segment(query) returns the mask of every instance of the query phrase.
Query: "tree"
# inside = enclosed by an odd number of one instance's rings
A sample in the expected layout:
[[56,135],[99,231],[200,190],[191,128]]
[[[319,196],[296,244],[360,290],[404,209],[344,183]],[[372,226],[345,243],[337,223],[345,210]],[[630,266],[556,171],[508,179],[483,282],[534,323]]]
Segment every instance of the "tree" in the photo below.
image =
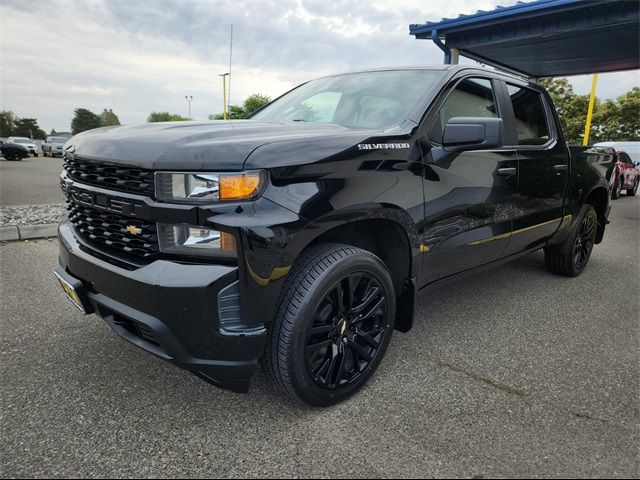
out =
[[46,137],[46,133],[39,127],[36,118],[19,118],[15,120],[12,135],[15,136],[28,137],[28,138],[44,140]]
[[76,108],[74,111],[74,117],[71,123],[71,128],[73,135],[89,130],[101,127],[101,117],[87,109],[81,108]]
[[[636,87],[614,100],[602,101],[596,98],[594,105],[594,112],[588,142],[592,144],[601,141],[640,141],[640,88]],[[566,78],[542,79],[540,84],[548,90],[556,107],[563,129],[566,141],[571,144],[581,144],[583,140],[589,101],[589,95],[577,95]]]
[[605,131],[607,135],[615,136],[615,140],[624,141],[640,141],[640,88],[634,87],[632,90],[617,98],[615,103],[608,101],[605,107],[612,111],[606,116],[606,126]]
[[101,125],[104,126],[121,125],[118,117],[111,109],[107,110],[106,107],[100,115]]
[[[252,94],[244,101],[243,106],[234,105],[230,105],[228,111],[228,119],[244,119],[267,104],[271,101],[270,97],[260,94]],[[215,114],[209,115],[209,119],[216,120],[224,119],[224,114],[220,113],[221,114]]]
[[264,106],[270,102],[271,98],[267,96],[260,94],[253,94],[248,97],[244,102],[244,109],[247,117]]
[[16,118],[15,114],[11,111],[0,111],[0,137],[8,137],[12,135],[14,130],[14,126]]
[[180,115],[176,114],[172,114],[168,112],[153,112],[147,117],[147,122],[155,122],[178,121],[187,121],[191,119],[189,119]]

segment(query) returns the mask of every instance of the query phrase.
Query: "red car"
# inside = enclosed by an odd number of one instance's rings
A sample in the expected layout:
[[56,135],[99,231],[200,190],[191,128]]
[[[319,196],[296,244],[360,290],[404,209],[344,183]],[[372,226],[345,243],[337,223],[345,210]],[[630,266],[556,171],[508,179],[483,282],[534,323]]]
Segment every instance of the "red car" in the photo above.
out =
[[622,151],[617,151],[617,157],[616,168],[614,176],[614,180],[612,192],[612,199],[618,199],[621,195],[623,190],[626,190],[627,195],[634,196],[637,192],[640,181],[640,162],[634,163],[631,159],[628,154]]

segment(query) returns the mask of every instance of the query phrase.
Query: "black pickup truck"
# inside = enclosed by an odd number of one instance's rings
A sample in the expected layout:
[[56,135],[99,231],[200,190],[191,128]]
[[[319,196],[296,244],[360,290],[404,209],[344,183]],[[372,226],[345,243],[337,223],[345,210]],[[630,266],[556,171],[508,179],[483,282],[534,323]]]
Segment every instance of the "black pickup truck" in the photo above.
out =
[[224,388],[245,393],[260,361],[274,384],[291,397],[319,407],[337,403],[360,389],[381,362],[394,330],[410,332],[417,292],[543,248],[550,272],[575,277],[583,271],[595,245],[602,241],[607,222],[614,157],[609,149],[566,147],[549,94],[536,85],[520,78],[478,68],[441,66],[376,70],[331,76],[305,83],[277,99],[244,121],[165,123],[102,128],[77,135],[66,142],[61,185],[68,198],[68,216],[59,226],[60,265],[56,273],[66,293],[83,312],[99,314],[117,334],[147,351]]

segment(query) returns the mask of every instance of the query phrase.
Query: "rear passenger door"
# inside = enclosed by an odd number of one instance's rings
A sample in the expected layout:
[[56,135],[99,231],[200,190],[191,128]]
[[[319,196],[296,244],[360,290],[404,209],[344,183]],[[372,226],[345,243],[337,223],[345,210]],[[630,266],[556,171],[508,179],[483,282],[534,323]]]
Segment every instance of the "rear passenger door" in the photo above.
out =
[[509,137],[515,140],[513,147],[518,152],[518,200],[515,205],[512,235],[505,254],[508,255],[543,246],[560,225],[563,215],[563,205],[569,170],[567,150],[559,135],[550,105],[545,95],[523,83],[502,82],[503,90],[507,96],[508,109],[505,113],[508,118],[506,125],[512,130]]

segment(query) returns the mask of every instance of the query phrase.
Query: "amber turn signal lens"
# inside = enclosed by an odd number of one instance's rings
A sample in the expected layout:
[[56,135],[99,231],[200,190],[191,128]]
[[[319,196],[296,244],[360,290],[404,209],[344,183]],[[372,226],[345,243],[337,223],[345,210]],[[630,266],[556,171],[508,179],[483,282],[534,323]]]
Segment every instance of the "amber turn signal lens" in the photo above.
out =
[[247,174],[227,176],[220,175],[219,180],[219,195],[221,200],[238,200],[251,198],[258,194],[260,183],[260,173],[247,173]]
[[236,246],[235,237],[231,234],[224,232],[220,232],[220,249],[225,252],[236,253]]

